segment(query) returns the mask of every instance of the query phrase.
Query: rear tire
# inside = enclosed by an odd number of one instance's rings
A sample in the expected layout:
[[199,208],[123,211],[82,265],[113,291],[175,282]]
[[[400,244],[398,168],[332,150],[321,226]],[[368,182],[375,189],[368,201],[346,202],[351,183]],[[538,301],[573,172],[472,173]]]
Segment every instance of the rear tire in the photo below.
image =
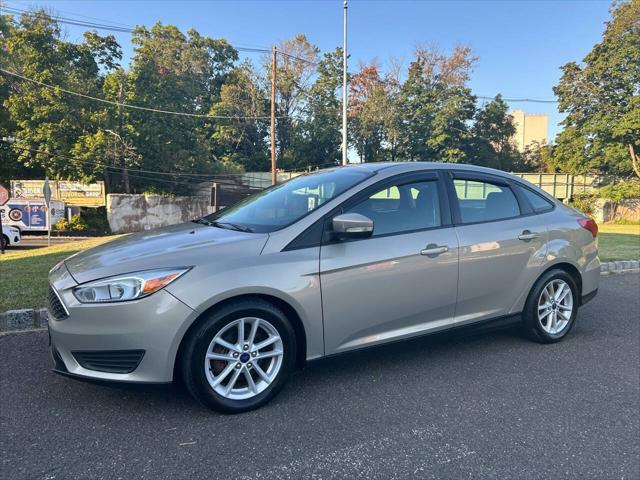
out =
[[0,235],[0,245],[3,250],[6,249],[9,245],[9,240],[7,236],[6,235],[2,235],[1,237]]
[[569,333],[575,322],[579,304],[578,288],[574,279],[566,271],[559,269],[552,269],[539,278],[533,287],[526,302],[523,314],[524,329],[526,334],[530,339],[543,343],[554,343],[560,341]]
[[293,328],[283,312],[270,303],[260,299],[237,301],[211,313],[192,331],[187,339],[181,360],[182,380],[190,394],[208,408],[225,413],[239,413],[257,408],[267,403],[281,390],[295,366],[296,350],[296,338]]

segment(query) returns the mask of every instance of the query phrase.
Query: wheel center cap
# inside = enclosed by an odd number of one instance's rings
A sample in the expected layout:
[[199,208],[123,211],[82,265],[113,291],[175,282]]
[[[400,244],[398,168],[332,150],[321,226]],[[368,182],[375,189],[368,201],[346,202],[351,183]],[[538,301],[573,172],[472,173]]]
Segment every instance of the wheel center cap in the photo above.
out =
[[249,361],[250,360],[250,356],[249,353],[245,352],[243,352],[240,356],[239,358],[241,362],[245,363]]
[[554,311],[557,307],[557,306],[556,302],[553,302],[552,304],[552,308]]

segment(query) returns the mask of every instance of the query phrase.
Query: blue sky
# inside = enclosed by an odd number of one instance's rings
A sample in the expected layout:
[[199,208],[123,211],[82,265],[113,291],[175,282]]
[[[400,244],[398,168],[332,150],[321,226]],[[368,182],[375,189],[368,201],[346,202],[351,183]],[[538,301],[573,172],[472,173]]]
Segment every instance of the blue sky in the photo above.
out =
[[[470,85],[475,94],[490,96],[500,93],[505,97],[554,99],[552,88],[560,77],[559,67],[569,61],[582,59],[601,37],[611,4],[606,1],[359,1],[349,0],[349,32],[350,70],[354,70],[360,62],[367,62],[375,58],[383,65],[395,57],[406,67],[412,58],[412,52],[417,45],[434,45],[447,51],[458,44],[468,45],[479,59],[474,69]],[[185,30],[194,26],[201,34],[227,38],[230,42],[245,46],[269,47],[280,40],[303,33],[324,52],[342,44],[342,0],[310,1],[56,1],[6,1],[7,6],[19,7],[46,6],[66,17],[83,16],[113,24],[118,23],[128,26],[139,24],[149,25],[157,21],[175,24]],[[511,108],[518,108],[530,113],[548,113],[550,117],[550,134],[552,139],[560,129],[557,124],[562,118],[554,104],[511,103]],[[80,40],[84,28],[66,25],[69,40]],[[132,53],[129,34],[115,34],[128,56]]]

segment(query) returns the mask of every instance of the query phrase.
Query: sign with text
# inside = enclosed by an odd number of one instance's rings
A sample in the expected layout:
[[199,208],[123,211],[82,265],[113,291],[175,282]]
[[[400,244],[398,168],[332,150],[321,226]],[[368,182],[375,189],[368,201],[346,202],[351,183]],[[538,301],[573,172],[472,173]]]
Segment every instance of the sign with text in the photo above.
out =
[[[83,206],[94,207],[106,205],[105,197],[104,182],[100,181],[89,184],[85,184],[78,182],[58,180],[50,180],[51,198],[55,200],[61,200],[68,206]],[[12,197],[15,199],[42,199],[45,180],[11,180],[11,187]]]
[[[44,231],[48,230],[47,206],[43,200],[16,200],[12,199],[5,205],[0,207],[0,216],[3,225],[9,225],[17,227],[22,231]],[[52,200],[50,205],[51,215],[51,225],[55,225],[64,215],[64,204],[56,200]]]

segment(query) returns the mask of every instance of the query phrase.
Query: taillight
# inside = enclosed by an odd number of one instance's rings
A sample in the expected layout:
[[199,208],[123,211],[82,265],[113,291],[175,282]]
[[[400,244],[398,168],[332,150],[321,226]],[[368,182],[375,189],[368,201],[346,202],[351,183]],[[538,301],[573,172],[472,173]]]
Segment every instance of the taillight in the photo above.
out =
[[586,229],[587,230],[591,233],[594,238],[596,238],[598,233],[598,228],[597,224],[593,219],[589,218],[583,218],[578,220],[578,222],[582,228]]

